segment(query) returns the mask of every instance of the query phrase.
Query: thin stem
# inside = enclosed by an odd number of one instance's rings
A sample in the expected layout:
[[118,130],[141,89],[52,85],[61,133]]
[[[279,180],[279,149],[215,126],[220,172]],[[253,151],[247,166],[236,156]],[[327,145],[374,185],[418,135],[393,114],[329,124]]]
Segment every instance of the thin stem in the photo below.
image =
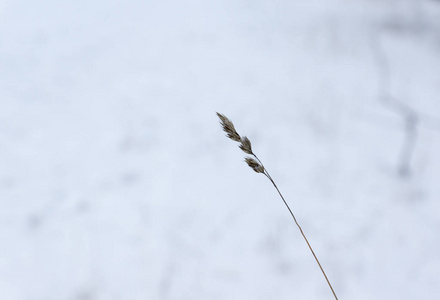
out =
[[297,221],[292,211],[284,198],[276,184],[258,157],[254,154],[253,155],[259,162],[263,167],[265,171],[264,175],[270,180],[276,189],[279,194],[285,205],[289,211],[295,223],[299,229],[310,250],[312,253],[327,282],[336,300],[338,300],[338,299],[334,290],[326,274],[312,248],[301,227]]

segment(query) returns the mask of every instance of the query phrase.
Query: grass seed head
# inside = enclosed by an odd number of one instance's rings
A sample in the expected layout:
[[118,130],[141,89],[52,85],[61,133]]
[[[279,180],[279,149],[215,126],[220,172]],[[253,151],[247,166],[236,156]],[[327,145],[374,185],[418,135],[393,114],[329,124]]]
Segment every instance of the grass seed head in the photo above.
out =
[[250,140],[245,136],[241,139],[241,143],[239,147],[241,150],[248,154],[253,155],[251,144]]
[[254,159],[250,157],[246,157],[245,160],[245,161],[255,172],[260,173],[264,173],[264,167],[260,164]]
[[220,120],[220,124],[222,125],[223,130],[227,133],[227,137],[237,142],[241,142],[241,138],[239,134],[237,133],[233,124],[226,116],[217,112],[217,116],[218,116]]

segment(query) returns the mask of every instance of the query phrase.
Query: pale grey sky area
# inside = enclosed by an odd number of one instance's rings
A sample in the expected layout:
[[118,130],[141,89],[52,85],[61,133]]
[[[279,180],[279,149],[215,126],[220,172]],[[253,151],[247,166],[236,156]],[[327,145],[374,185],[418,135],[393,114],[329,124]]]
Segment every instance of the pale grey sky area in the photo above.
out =
[[215,111],[221,112],[233,121],[238,132],[250,138],[253,150],[264,163],[290,205],[321,262],[339,299],[433,300],[440,292],[440,1],[429,0],[195,1],[55,1],[0,1],[0,300],[239,300],[335,299],[300,233],[271,183],[244,164],[244,153],[222,133]]

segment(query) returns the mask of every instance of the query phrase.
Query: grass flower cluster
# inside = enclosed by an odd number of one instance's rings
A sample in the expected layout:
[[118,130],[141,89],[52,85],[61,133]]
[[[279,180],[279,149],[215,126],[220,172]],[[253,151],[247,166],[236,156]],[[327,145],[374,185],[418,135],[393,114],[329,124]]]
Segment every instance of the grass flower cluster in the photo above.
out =
[[310,244],[296,218],[280,191],[275,182],[270,175],[260,160],[255,154],[252,149],[251,143],[249,139],[245,136],[241,137],[236,130],[232,122],[224,115],[217,112],[217,116],[219,117],[221,126],[226,133],[227,137],[236,142],[240,143],[239,148],[248,155],[245,160],[249,167],[253,169],[255,172],[263,174],[270,180],[279,194],[285,205],[289,211],[296,225],[300,231],[310,250],[314,257],[332,292],[335,299],[338,300],[337,296],[327,276]]

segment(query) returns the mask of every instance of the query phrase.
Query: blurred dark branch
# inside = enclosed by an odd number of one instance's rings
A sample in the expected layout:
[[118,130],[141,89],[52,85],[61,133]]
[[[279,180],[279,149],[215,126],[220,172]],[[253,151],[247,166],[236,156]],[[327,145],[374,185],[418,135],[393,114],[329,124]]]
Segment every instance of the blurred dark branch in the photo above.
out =
[[393,97],[391,89],[391,69],[389,61],[380,36],[380,32],[376,31],[371,36],[371,45],[373,56],[377,65],[378,73],[378,96],[385,106],[392,110],[402,118],[404,124],[403,129],[404,139],[400,148],[397,170],[400,177],[407,177],[411,176],[411,159],[414,153],[417,140],[420,117],[419,113],[411,107],[402,101]]

